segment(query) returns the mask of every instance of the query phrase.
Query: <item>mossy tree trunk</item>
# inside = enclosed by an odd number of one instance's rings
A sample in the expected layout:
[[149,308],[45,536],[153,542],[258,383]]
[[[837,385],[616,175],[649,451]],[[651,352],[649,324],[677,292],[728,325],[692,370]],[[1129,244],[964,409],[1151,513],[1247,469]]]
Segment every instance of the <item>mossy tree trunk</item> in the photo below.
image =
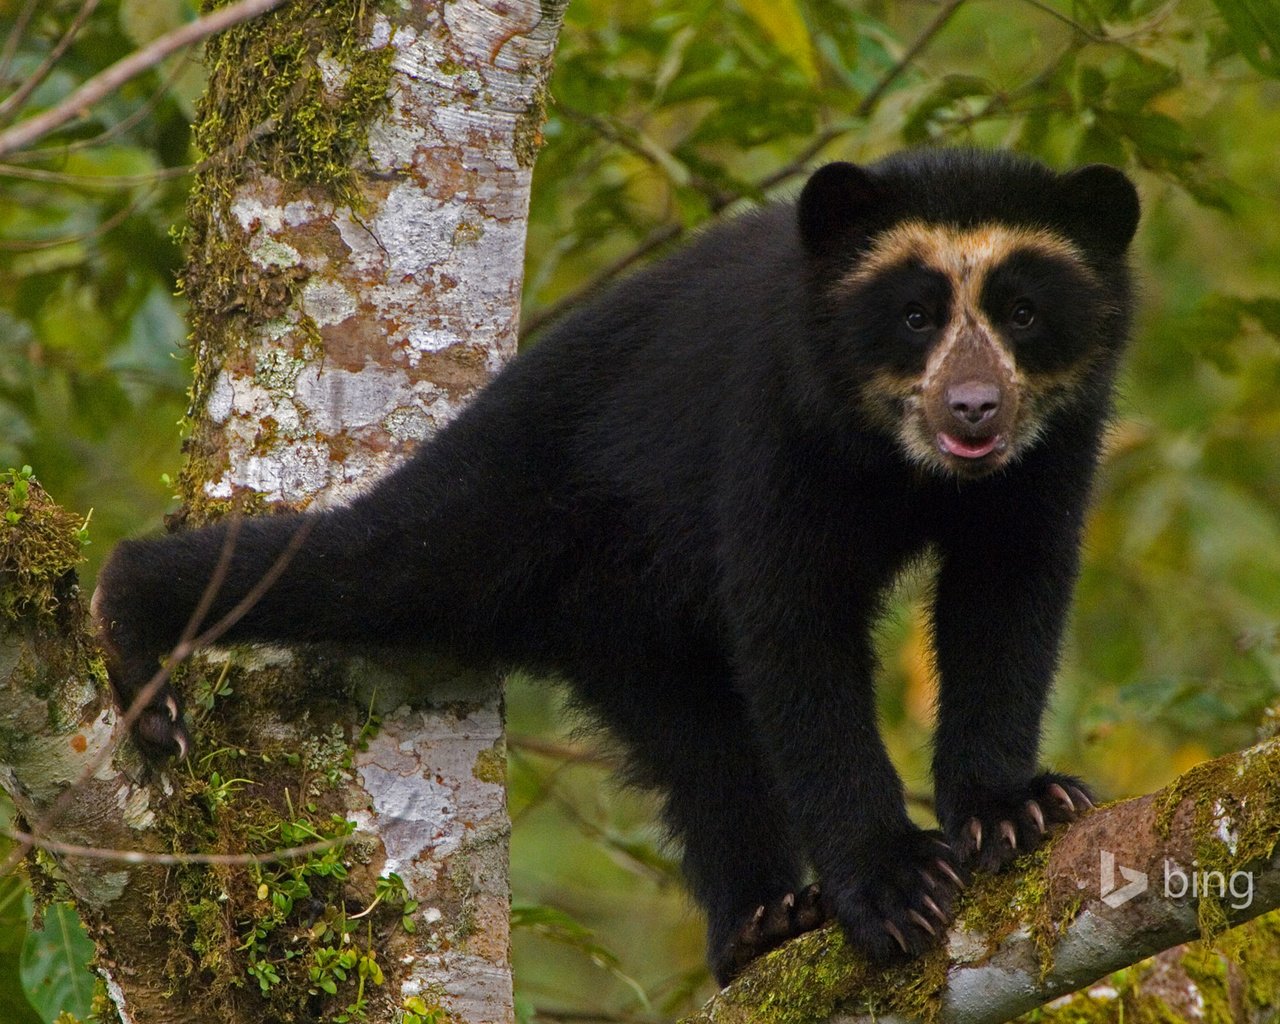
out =
[[[192,191],[185,289],[190,302],[196,367],[181,488],[184,522],[340,502],[370,484],[455,413],[515,349],[530,172],[543,116],[543,96],[565,0],[373,2],[369,0],[297,0],[210,43],[210,79],[196,134],[210,159]],[[507,836],[500,682],[415,659],[340,650],[206,652],[179,670],[196,736],[191,760],[150,775],[126,755],[99,769],[126,797],[100,798],[99,814],[45,834],[88,845],[220,854],[263,853],[334,838],[346,843],[289,860],[256,864],[96,866],[64,851],[51,871],[77,900],[102,951],[99,967],[122,1021],[303,1021],[354,1013],[353,1020],[501,1022],[512,1020],[508,938]],[[29,800],[27,774],[45,731],[6,752],[1,780],[33,821],[86,764],[83,741],[49,793]],[[85,722],[110,735],[116,721],[92,657],[69,671],[88,696],[68,712],[68,736],[83,736]],[[76,633],[81,625],[41,615],[40,629]],[[79,608],[69,595],[60,614],[75,620]],[[109,871],[120,885],[95,895]]]

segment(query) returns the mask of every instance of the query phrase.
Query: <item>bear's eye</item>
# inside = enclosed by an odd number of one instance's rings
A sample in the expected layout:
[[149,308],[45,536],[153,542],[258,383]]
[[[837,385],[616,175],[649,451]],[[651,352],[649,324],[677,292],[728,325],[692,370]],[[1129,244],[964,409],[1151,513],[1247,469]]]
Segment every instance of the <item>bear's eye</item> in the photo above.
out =
[[1027,329],[1035,322],[1036,314],[1034,305],[1028,300],[1022,299],[1015,303],[1009,317],[1009,321],[1013,327],[1020,329]]
[[932,319],[923,307],[914,303],[907,306],[903,313],[903,319],[907,327],[914,332],[922,332],[928,330],[932,325]]

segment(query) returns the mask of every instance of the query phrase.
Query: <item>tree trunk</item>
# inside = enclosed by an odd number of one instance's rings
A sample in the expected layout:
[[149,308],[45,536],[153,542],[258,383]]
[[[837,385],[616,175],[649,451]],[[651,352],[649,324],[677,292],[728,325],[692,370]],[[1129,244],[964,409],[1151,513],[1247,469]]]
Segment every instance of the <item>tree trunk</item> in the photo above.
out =
[[[179,671],[196,734],[189,762],[149,775],[127,749],[77,783],[96,751],[116,738],[116,719],[61,568],[56,617],[29,603],[11,634],[12,667],[3,701],[33,738],[0,746],[0,779],[42,837],[76,845],[235,856],[348,838],[346,844],[260,864],[109,864],[56,852],[53,874],[70,888],[101,950],[99,968],[122,1021],[307,1021],[360,1006],[370,1021],[429,1019],[504,1023],[513,1017],[508,944],[507,822],[500,683],[425,661],[337,651],[236,650],[204,654]],[[192,192],[185,287],[190,303],[196,364],[178,518],[197,523],[231,512],[264,513],[343,501],[380,476],[463,405],[515,349],[530,174],[543,116],[543,93],[565,0],[388,4],[296,1],[209,43],[209,85],[196,135],[208,157]],[[55,822],[43,821],[59,792],[78,787]],[[35,651],[57,688],[24,669]]]

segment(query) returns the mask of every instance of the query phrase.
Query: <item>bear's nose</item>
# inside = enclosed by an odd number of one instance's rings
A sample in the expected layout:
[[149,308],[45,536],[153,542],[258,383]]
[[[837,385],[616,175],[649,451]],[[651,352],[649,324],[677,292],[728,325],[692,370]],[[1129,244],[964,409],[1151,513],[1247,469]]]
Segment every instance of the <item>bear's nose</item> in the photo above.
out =
[[945,401],[956,419],[968,425],[978,425],[992,418],[999,409],[1001,397],[1000,389],[993,384],[980,381],[970,381],[948,387],[945,393]]

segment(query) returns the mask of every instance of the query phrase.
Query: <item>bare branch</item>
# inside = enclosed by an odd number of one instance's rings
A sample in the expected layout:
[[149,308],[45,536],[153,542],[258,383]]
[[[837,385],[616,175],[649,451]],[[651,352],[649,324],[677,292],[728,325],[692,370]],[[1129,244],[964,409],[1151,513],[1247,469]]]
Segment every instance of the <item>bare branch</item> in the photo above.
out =
[[224,866],[250,866],[304,858],[346,844],[347,837],[319,841],[299,846],[276,849],[262,854],[217,854],[199,853],[165,854],[151,851],[112,849],[73,844],[45,839],[24,831],[11,829],[2,831],[4,835],[28,848],[33,847],[63,856],[119,863],[179,866],[198,864]]
[[[583,284],[540,311],[525,318],[521,325],[521,337],[526,338],[558,320],[606,284],[650,255],[686,233],[687,227],[683,223],[673,222],[654,229],[631,250],[595,274]],[[855,112],[857,119],[864,120],[871,116],[891,86],[939,34],[966,0],[949,0],[906,50],[903,55],[880,79],[859,104]],[[805,171],[810,161],[828,145],[848,132],[850,125],[843,124],[825,130],[804,147],[791,162],[763,177],[751,188],[751,194],[767,192]],[[618,132],[604,132],[602,118],[595,127],[614,141],[653,160],[653,153],[631,143]],[[717,190],[711,195],[713,212],[718,213],[730,206],[737,197],[723,195]],[[567,111],[568,116],[578,117],[573,111]]]
[[0,82],[6,81],[13,59],[28,25],[37,7],[39,0],[28,0],[23,9],[15,21],[0,53]]
[[87,81],[61,103],[0,133],[0,157],[28,145],[77,117],[132,78],[154,67],[171,54],[230,27],[251,19],[278,7],[285,0],[241,0],[197,19],[159,37]]
[[52,157],[63,158],[66,154],[99,146],[129,131],[145,119],[169,93],[179,78],[192,62],[192,54],[188,53],[184,59],[176,63],[146,100],[122,120],[112,125],[93,137],[81,139],[60,146],[9,154],[12,160],[19,161],[48,159]]
[[863,98],[857,109],[858,116],[864,118],[869,117],[892,85],[915,61],[923,51],[942,30],[966,0],[950,0],[940,11],[903,54],[896,64],[879,80],[874,88]]
[[13,93],[0,103],[0,121],[9,121],[20,110],[22,105],[47,77],[49,73],[70,46],[89,17],[101,0],[83,0],[82,6],[66,31],[33,74],[17,87]]
[[133,175],[83,175],[4,163],[0,163],[0,178],[11,178],[47,184],[54,184],[83,189],[109,191],[149,185],[186,176],[196,168],[192,165],[161,168],[155,171]]

